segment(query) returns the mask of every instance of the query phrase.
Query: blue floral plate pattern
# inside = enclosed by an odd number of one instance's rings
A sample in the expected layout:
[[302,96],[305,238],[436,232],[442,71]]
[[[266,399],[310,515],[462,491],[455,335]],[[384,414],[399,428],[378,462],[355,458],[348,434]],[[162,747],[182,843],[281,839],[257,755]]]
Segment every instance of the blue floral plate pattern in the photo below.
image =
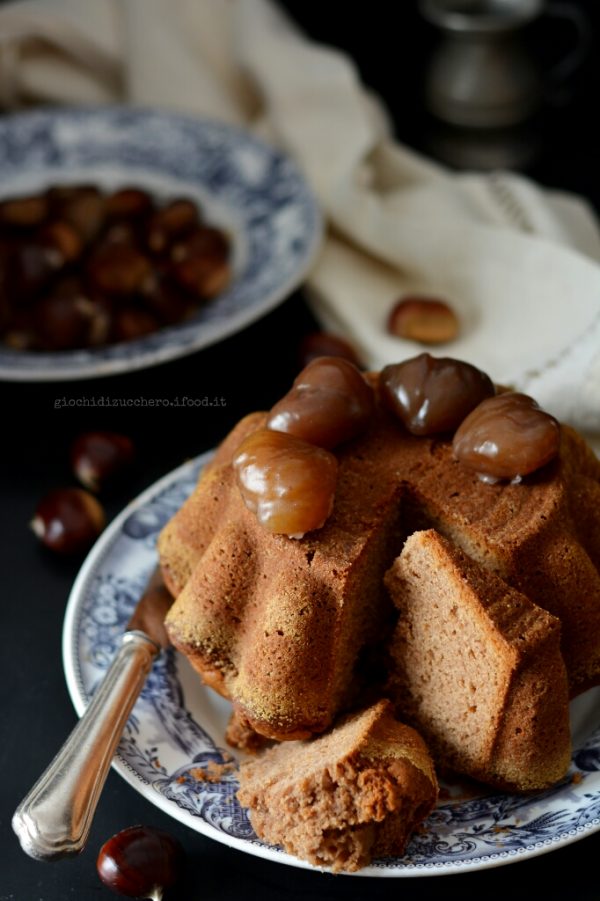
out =
[[[223,739],[230,706],[202,684],[182,656],[170,650],[157,660],[127,725],[113,766],[139,793],[179,821],[204,834],[246,852],[289,865],[310,866],[258,840],[235,796],[237,786],[235,763],[216,772],[213,764],[225,764],[233,758]],[[591,690],[572,703],[573,757],[568,777],[550,790],[525,796],[502,793],[453,796],[453,787],[412,839],[403,858],[377,860],[360,875],[402,877],[455,873],[505,864],[553,850],[600,829],[600,717],[599,690]],[[192,490],[207,454],[170,473],[128,506],[108,528],[89,555],[73,587],[66,613],[63,636],[63,658],[68,687],[77,711],[81,714],[111,661],[126,624],[150,572],[156,564],[155,542],[159,531]]]
[[130,342],[93,349],[48,353],[19,351],[0,346],[0,378],[15,380],[79,379],[113,374],[146,367],[197,351],[236,332],[271,310],[297,287],[312,264],[322,239],[322,220],[314,199],[301,173],[288,157],[262,143],[245,131],[225,124],[156,110],[126,108],[40,110],[6,117],[0,123],[0,198],[42,190],[50,184],[94,183],[107,190],[130,184],[143,186],[161,200],[185,194],[201,204],[207,220],[224,228],[233,240],[233,276],[230,286],[191,319]]

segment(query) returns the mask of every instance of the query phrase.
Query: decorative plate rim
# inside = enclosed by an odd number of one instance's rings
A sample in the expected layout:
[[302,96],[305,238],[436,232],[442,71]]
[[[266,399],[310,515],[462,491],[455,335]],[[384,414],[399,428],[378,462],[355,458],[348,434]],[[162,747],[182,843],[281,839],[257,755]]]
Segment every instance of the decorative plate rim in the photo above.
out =
[[[186,462],[159,479],[128,504],[109,525],[87,556],[75,580],[66,607],[62,637],[63,666],[68,690],[77,714],[81,716],[88,701],[79,670],[78,646],[81,609],[86,589],[115,546],[129,517],[145,508],[164,492],[186,479],[192,479],[212,455],[213,451],[209,451]],[[385,860],[379,861],[355,873],[342,875],[394,878],[457,874],[500,866],[541,855],[565,846],[600,830],[600,810],[597,815],[578,825],[536,841],[525,847],[501,849],[502,829],[498,830],[498,850],[463,860],[402,863],[402,858],[394,858],[395,863],[386,864]],[[277,848],[267,845],[255,838],[238,838],[221,831],[202,818],[183,809],[158,791],[136,771],[118,750],[113,764],[114,770],[146,799],[179,822],[208,837],[241,851],[275,862],[315,871],[330,872],[327,868],[316,867]],[[572,781],[568,780],[547,791],[528,796],[526,800],[543,804],[567,790]],[[596,728],[577,752],[583,753],[593,740],[596,753],[600,747],[600,729]],[[440,804],[437,810],[446,811],[457,809],[469,802]],[[596,785],[596,804],[600,798],[600,792]],[[515,796],[500,794],[498,798],[510,798]],[[199,691],[211,692],[199,684]],[[589,772],[598,776],[600,768]],[[543,819],[543,808],[536,819]],[[551,818],[552,813],[549,809],[545,815]],[[491,795],[490,803],[494,802],[496,795]]]
[[[96,349],[49,352],[14,351],[0,346],[0,379],[17,382],[36,382],[95,378],[136,371],[167,362],[196,352],[235,334],[273,310],[299,286],[314,263],[320,249],[324,232],[323,218],[315,197],[297,163],[286,153],[268,144],[240,126],[207,117],[199,117],[158,108],[111,105],[99,107],[54,107],[9,114],[0,123],[0,136],[5,137],[21,129],[45,123],[56,128],[66,124],[85,129],[90,123],[123,128],[124,120],[139,125],[160,121],[181,130],[218,133],[231,154],[234,148],[252,149],[284,170],[288,182],[297,192],[290,207],[305,214],[307,221],[304,246],[293,261],[295,268],[246,306],[237,299],[245,281],[235,281],[215,301],[226,300],[235,293],[239,308],[220,319],[187,322],[165,327],[144,338]],[[40,177],[44,172],[48,181],[70,171],[67,163],[49,165],[47,160],[34,166],[26,160],[22,171],[7,165],[0,154],[0,196],[7,194],[3,184],[7,176],[19,172],[20,180],[29,174],[32,182],[45,182]],[[123,159],[107,159],[89,166],[91,173],[110,168],[121,173],[121,182],[141,171],[140,183],[149,177],[149,170],[137,163],[128,166]],[[162,171],[155,158],[152,168],[156,180],[161,176],[180,183],[182,192],[188,186],[211,196],[204,182]],[[214,195],[214,202],[227,210],[244,238],[249,232],[239,210]],[[82,171],[89,167],[80,165]]]

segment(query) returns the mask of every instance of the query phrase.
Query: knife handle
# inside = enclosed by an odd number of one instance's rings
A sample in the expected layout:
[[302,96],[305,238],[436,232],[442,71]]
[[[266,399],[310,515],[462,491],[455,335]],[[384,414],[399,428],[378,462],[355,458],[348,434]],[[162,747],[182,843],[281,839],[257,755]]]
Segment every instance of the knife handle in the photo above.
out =
[[12,824],[24,851],[34,858],[48,861],[79,853],[86,843],[97,804],[117,746],[126,722],[160,648],[144,632],[130,631],[123,636],[121,645],[111,665],[80,720],[54,759],[15,811]]

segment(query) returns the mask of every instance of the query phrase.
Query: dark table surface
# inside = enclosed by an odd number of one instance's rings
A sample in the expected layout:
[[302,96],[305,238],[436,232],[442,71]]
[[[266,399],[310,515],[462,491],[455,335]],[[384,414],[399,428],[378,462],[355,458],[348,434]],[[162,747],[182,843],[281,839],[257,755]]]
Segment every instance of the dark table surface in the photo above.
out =
[[[541,892],[547,898],[599,899],[600,835],[595,834],[548,854],[500,868],[449,876],[396,880],[338,877],[279,865],[236,851],[186,829],[144,799],[112,771],[100,802],[87,849],[75,860],[46,864],[33,861],[22,852],[10,828],[11,813],[77,722],[66,688],[61,659],[61,631],[66,600],[81,561],[57,559],[38,545],[27,527],[37,501],[47,490],[72,481],[68,466],[68,449],[73,436],[86,429],[109,429],[129,433],[140,451],[130,480],[104,499],[110,518],[143,489],[188,458],[214,446],[241,415],[253,409],[268,408],[287,389],[297,370],[295,350],[300,336],[316,328],[301,291],[286,299],[276,311],[243,332],[193,356],[141,373],[78,383],[34,385],[0,384],[2,428],[0,477],[2,489],[0,510],[3,646],[0,662],[0,700],[4,720],[0,748],[0,821],[4,830],[0,844],[0,901],[83,901],[112,897],[96,877],[95,858],[103,840],[130,824],[145,823],[164,828],[181,840],[187,854],[187,866],[181,887],[169,897],[190,899],[321,899],[395,898],[401,892],[419,898],[479,896],[520,898]],[[377,3],[344,11],[344,20],[323,20],[315,5],[290,2],[286,5],[313,37],[343,47],[356,58],[365,81],[384,96],[394,118],[399,139],[431,153],[439,128],[423,113],[419,86],[433,36],[410,2],[403,8],[397,28],[384,27],[389,4]],[[578,191],[600,208],[600,184],[597,176],[598,142],[587,123],[596,115],[600,68],[593,51],[574,81],[572,95],[559,107],[546,108],[530,126],[535,148],[522,168],[545,184]],[[110,409],[74,407],[54,408],[57,397],[172,397],[222,396],[223,407]],[[595,52],[598,14],[588,3]]]

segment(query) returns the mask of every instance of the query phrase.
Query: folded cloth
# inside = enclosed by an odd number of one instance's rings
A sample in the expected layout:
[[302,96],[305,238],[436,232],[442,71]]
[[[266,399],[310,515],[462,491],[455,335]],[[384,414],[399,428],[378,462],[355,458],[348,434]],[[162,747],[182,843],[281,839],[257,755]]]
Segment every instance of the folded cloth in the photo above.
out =
[[329,227],[321,255],[307,281],[307,294],[318,321],[354,342],[366,365],[376,367],[420,353],[422,346],[388,335],[385,321],[394,301],[406,291],[445,296],[461,317],[461,336],[435,353],[464,358],[487,370],[494,379],[532,394],[549,411],[589,433],[600,432],[600,235],[588,204],[573,196],[543,189],[515,173],[455,174],[401,146],[393,137],[383,104],[361,85],[355,66],[341,51],[310,42],[271,0],[66,0],[24,0],[0,8],[0,100],[7,109],[31,103],[130,103],[157,106],[239,123],[289,152],[302,168],[321,205]]

